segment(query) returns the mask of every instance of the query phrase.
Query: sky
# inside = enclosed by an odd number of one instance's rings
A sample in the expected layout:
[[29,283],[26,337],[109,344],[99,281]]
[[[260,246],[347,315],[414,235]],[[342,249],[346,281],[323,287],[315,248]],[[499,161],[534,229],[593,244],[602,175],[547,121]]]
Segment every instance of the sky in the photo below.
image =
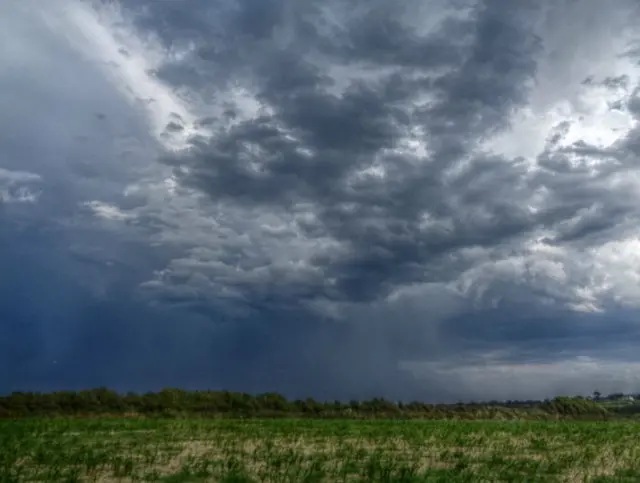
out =
[[0,21],[0,393],[100,387],[139,392],[170,387],[258,392],[275,391],[292,398],[344,399],[377,397],[439,401],[546,398],[561,394],[640,392],[640,134],[640,8],[635,0],[403,0],[181,0],[23,0],[2,2]]

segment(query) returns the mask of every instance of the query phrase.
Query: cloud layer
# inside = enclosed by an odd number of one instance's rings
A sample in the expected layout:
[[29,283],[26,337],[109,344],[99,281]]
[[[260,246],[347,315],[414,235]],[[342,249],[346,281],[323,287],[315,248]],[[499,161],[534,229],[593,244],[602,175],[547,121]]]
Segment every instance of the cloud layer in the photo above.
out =
[[58,0],[47,7],[29,1],[12,8],[0,26],[0,60],[14,67],[0,74],[2,117],[0,181],[3,264],[4,333],[0,348],[21,340],[8,354],[23,365],[0,378],[0,388],[109,384],[128,389],[181,385],[280,391],[324,397],[480,398],[542,397],[564,391],[640,390],[630,368],[639,362],[632,349],[640,334],[635,319],[640,303],[639,206],[640,196],[640,56],[637,5],[625,0],[608,7],[594,0],[536,2],[411,0],[399,6],[377,1],[188,1],[189,6],[147,1],[129,3]]

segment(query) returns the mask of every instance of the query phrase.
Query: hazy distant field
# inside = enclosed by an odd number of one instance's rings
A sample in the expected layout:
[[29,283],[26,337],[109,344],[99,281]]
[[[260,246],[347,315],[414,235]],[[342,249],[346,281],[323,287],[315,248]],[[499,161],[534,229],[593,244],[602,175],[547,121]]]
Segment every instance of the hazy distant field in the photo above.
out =
[[595,482],[640,481],[640,424],[633,422],[554,422],[532,421],[513,422],[451,421],[347,421],[278,420],[258,421],[206,420],[95,420],[26,420],[0,422],[0,482],[45,481],[161,481],[169,482],[206,481],[235,482],[262,481],[278,483],[361,481],[450,482],[508,481],[515,482],[591,481]]

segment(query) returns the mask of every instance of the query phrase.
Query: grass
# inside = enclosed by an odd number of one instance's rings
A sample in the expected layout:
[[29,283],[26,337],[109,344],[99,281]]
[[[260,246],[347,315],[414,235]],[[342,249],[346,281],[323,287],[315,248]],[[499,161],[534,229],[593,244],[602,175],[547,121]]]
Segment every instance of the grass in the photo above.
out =
[[79,482],[154,481],[169,483],[196,482],[271,482],[276,483],[373,481],[380,482],[595,482],[640,482],[640,423],[619,421],[597,422],[558,421],[436,421],[263,420],[61,419],[0,421],[0,483],[35,481]]

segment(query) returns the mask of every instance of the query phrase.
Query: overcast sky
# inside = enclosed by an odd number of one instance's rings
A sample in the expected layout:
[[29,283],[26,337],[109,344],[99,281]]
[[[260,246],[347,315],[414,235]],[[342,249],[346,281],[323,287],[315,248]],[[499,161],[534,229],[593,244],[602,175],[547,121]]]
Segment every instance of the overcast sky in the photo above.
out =
[[281,392],[290,397],[347,398],[374,397],[435,400],[525,398],[593,392],[640,391],[640,21],[636,0],[402,0],[130,0],[0,0],[0,391],[96,388],[142,391],[171,387]]

